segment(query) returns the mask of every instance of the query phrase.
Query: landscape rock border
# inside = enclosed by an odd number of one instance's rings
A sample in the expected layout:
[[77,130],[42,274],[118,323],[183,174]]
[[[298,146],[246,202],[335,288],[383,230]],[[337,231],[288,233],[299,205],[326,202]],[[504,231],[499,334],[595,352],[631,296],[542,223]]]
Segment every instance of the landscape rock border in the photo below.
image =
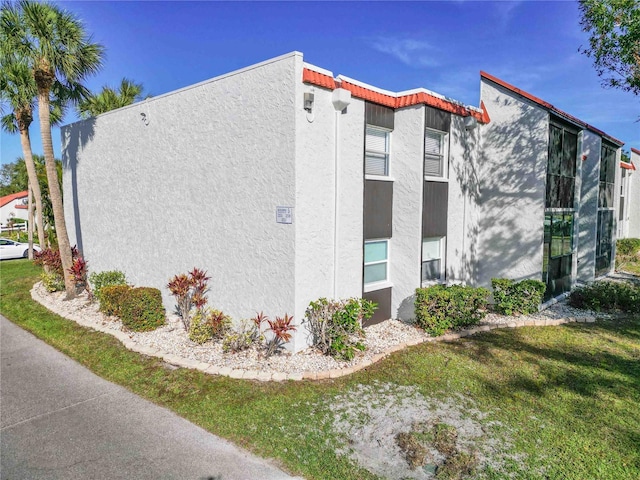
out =
[[442,341],[446,342],[453,341],[482,332],[486,332],[499,328],[516,328],[534,326],[557,326],[569,323],[594,323],[598,318],[591,312],[580,312],[580,315],[561,318],[551,318],[542,312],[529,316],[515,317],[502,317],[494,314],[488,315],[493,319],[477,326],[445,334],[438,337],[431,337],[425,334],[391,346],[378,353],[357,359],[354,364],[343,368],[333,368],[328,370],[296,372],[271,372],[232,368],[228,366],[219,366],[193,359],[187,358],[136,342],[133,338],[134,334],[115,329],[107,323],[87,320],[86,315],[89,303],[72,311],[60,307],[60,303],[53,294],[47,294],[39,281],[31,290],[31,298],[51,311],[82,326],[114,336],[129,350],[145,355],[159,358],[168,364],[178,367],[198,370],[208,374],[227,376],[231,378],[261,381],[310,380],[334,379],[355,373],[368,367],[393,353],[421,343]]

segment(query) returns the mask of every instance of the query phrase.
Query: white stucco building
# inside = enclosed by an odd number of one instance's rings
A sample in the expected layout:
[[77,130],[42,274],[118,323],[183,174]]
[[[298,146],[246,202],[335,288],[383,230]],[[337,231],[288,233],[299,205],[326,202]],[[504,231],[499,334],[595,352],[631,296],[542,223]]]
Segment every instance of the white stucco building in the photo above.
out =
[[[613,230],[609,231],[609,206],[598,206],[600,160],[618,156],[621,142],[486,73],[482,74],[481,107],[467,106],[424,89],[391,93],[304,62],[302,54],[295,52],[62,128],[65,208],[70,234],[95,271],[122,269],[132,283],[161,288],[168,309],[174,304],[165,286],[172,276],[198,266],[211,274],[209,303],[236,318],[247,318],[260,311],[272,317],[289,313],[299,324],[310,301],[320,298],[366,297],[379,304],[373,323],[389,318],[412,318],[415,287],[440,282],[487,286],[492,277],[545,278],[552,296],[563,292],[579,279],[589,280],[611,268]],[[306,345],[306,331],[299,327],[292,345],[297,350]],[[558,132],[567,146],[558,150]],[[559,205],[571,195],[572,206]],[[611,179],[604,175],[605,194]]]
[[621,179],[619,191],[620,197],[619,203],[618,232],[619,238],[640,238],[640,171],[637,170],[640,166],[640,150],[631,147],[631,155],[630,162],[621,162]]
[[0,225],[7,226],[11,219],[21,219],[26,220],[28,216],[28,191],[22,191],[24,192],[19,192],[0,197]]

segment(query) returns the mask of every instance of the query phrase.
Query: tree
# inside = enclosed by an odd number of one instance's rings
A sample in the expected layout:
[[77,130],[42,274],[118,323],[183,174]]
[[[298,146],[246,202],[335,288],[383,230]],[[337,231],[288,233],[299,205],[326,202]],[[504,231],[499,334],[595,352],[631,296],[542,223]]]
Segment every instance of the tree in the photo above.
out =
[[50,109],[52,90],[56,81],[70,91],[77,91],[86,77],[97,72],[102,64],[103,48],[100,44],[92,42],[79,19],[72,14],[50,3],[30,0],[21,0],[16,3],[8,3],[4,5],[0,17],[0,44],[4,55],[14,54],[28,65],[33,74],[37,88],[38,109],[42,142],[48,181],[54,216],[55,227],[65,279],[66,298],[75,297],[75,282],[69,271],[73,262],[71,249],[64,216],[61,191],[55,165],[51,132]]
[[118,91],[105,85],[98,94],[91,94],[84,100],[79,103],[78,110],[79,114],[82,118],[86,118],[104,113],[108,111],[123,107],[131,104],[142,99],[143,86],[132,81],[126,78],[122,78]]
[[625,91],[629,91],[636,95],[640,94],[640,3],[636,0],[580,0],[580,7],[582,15],[581,25],[583,30],[589,34],[589,47],[580,49],[582,53],[593,59],[595,68],[598,74],[603,80],[603,85],[608,87],[619,88]]
[[[29,133],[29,128],[33,120],[33,111],[34,101],[37,91],[34,79],[28,67],[23,63],[17,62],[13,57],[3,56],[0,66],[0,101],[7,104],[11,112],[1,118],[2,128],[10,133],[19,132],[28,180],[29,199],[31,204],[31,192],[35,198],[36,214],[36,225],[39,244],[44,248],[45,244],[42,202],[42,196],[33,158]],[[29,252],[32,253],[32,242],[29,242]],[[34,228],[31,223],[28,228]]]
[[[27,190],[29,185],[28,177],[24,158],[20,157],[13,162],[7,164],[3,164],[0,168],[0,196],[22,191]],[[43,224],[46,232],[46,227],[54,224],[54,220],[52,206],[50,197],[45,165],[45,158],[41,155],[33,154],[33,159],[35,166],[37,178],[40,190],[42,193],[42,206]],[[60,159],[55,159],[56,169],[58,174],[58,178],[61,179],[62,173],[62,163]],[[50,237],[54,235],[51,232]],[[50,238],[51,242],[55,240]]]

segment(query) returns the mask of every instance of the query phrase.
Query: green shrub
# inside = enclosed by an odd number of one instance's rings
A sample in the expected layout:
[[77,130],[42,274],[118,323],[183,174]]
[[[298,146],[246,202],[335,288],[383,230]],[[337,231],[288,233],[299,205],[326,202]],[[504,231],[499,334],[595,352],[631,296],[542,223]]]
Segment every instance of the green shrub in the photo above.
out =
[[122,304],[120,317],[124,327],[134,331],[148,331],[153,330],[164,324],[165,320],[165,310],[162,303],[161,293],[158,289],[147,287],[138,287],[130,289]]
[[495,303],[494,307],[497,312],[504,315],[529,314],[537,312],[542,301],[547,286],[542,282],[537,280],[525,280],[518,282],[509,279],[501,278],[502,279],[492,278],[493,295]]
[[626,238],[624,239],[617,240],[616,245],[616,250],[618,254],[625,256],[632,256],[637,255],[640,251],[640,239],[636,238]]
[[43,271],[41,274],[41,279],[44,286],[48,292],[52,292],[61,291],[65,289],[64,279],[58,274],[54,272],[49,272]]
[[122,307],[132,287],[125,285],[108,285],[102,287],[99,302],[99,310],[107,315],[109,315],[121,317],[122,313]]
[[597,311],[619,311],[632,313],[636,313],[640,312],[640,286],[635,286],[627,283],[604,281],[598,281],[586,286],[578,288],[571,292],[569,299],[569,304],[577,308],[586,309]]
[[340,359],[351,360],[358,350],[364,350],[364,344],[357,339],[365,334],[362,328],[363,321],[371,317],[375,310],[376,304],[365,299],[353,298],[342,300],[329,300],[325,298],[310,303],[305,315],[305,321],[312,337],[312,344],[323,353]]
[[249,348],[253,345],[264,341],[264,338],[261,334],[258,326],[253,319],[249,320],[243,318],[233,330],[229,330],[224,336],[222,344],[222,349],[224,353],[236,353]]
[[117,285],[127,285],[125,274],[123,272],[115,270],[116,271],[93,272],[89,277],[89,281],[91,285],[94,297],[100,301],[101,297],[101,291],[103,287]]
[[416,324],[422,328],[431,335],[436,336],[440,335],[452,328],[477,324],[486,314],[486,309],[489,295],[489,291],[483,287],[478,288],[455,285],[447,287],[439,285],[426,288],[417,288],[415,303]]
[[221,337],[228,328],[231,323],[231,319],[220,311],[208,308],[196,311],[192,317],[188,333],[189,339],[198,344],[202,344],[211,339]]

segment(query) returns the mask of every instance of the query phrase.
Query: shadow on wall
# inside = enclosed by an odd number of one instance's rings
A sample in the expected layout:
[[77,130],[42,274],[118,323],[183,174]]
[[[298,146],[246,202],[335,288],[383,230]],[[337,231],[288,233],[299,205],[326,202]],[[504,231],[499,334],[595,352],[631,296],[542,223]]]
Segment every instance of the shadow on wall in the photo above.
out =
[[[497,111],[508,113],[508,118],[493,115],[491,124],[480,127],[482,138],[475,163],[468,148],[465,152],[465,160],[461,165],[454,165],[453,173],[477,211],[477,225],[467,225],[468,246],[463,266],[471,273],[469,280],[475,286],[489,286],[491,277],[530,278],[532,274],[524,272],[517,267],[528,260],[540,258],[539,271],[543,267],[540,255],[543,239],[543,215],[546,179],[546,164],[548,141],[547,113],[513,99],[503,99],[497,107]],[[460,138],[460,133],[454,131],[453,136],[464,145],[465,139]]]
[[65,146],[63,150],[63,171],[69,170],[70,174],[70,183],[71,192],[66,192],[68,202],[68,194],[71,193],[71,197],[73,204],[74,225],[77,247],[80,253],[84,252],[83,245],[78,196],[77,179],[78,156],[79,152],[88,142],[92,140],[95,132],[95,117],[91,118],[68,125],[63,131],[64,135],[63,143]]

